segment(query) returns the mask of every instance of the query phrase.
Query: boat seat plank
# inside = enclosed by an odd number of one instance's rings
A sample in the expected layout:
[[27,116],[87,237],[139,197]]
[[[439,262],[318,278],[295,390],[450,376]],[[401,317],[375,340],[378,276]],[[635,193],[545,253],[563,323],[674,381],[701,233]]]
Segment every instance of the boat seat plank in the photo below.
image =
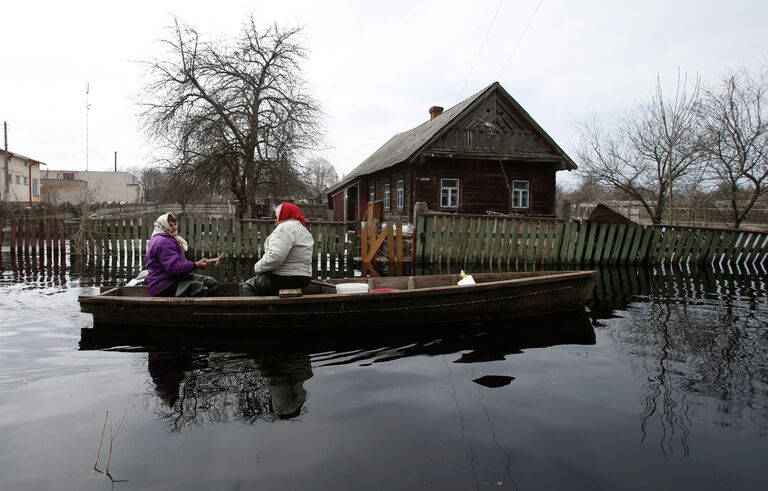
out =
[[301,297],[302,295],[302,290],[300,289],[280,289],[278,293],[279,298],[284,298]]

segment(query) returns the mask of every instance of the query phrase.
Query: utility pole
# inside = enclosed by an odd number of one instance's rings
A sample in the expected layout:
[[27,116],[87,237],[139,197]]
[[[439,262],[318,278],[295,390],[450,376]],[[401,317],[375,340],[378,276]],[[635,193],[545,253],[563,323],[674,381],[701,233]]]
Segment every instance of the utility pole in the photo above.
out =
[[89,169],[89,112],[90,108],[89,99],[89,84],[90,83],[86,82],[86,92],[85,90],[86,97],[86,173]]
[[10,192],[9,165],[8,143],[7,126],[7,122],[3,122],[4,132],[4,194],[3,199],[8,201]]
[[672,165],[671,160],[668,165],[668,174],[669,196],[669,225],[674,225],[674,219],[673,198],[673,192],[672,185],[673,187],[672,169]]

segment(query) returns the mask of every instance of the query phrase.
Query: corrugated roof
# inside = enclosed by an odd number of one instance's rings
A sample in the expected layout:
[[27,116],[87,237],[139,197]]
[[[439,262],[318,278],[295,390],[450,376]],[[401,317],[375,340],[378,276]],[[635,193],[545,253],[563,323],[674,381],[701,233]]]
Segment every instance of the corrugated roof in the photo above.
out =
[[[18,153],[13,152],[9,151],[8,154],[9,158],[11,157],[15,157],[21,160],[25,160],[33,162],[37,164],[40,164],[47,165],[40,161],[25,156]],[[2,149],[0,149],[0,155],[4,154],[6,152]]]

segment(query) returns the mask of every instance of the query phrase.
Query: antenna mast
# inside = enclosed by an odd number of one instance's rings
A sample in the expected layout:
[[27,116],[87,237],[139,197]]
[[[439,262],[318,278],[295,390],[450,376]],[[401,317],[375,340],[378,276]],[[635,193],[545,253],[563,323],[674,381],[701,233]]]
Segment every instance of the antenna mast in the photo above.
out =
[[85,92],[86,96],[86,173],[89,168],[89,112],[90,108],[89,99],[89,84],[90,83],[86,82],[86,88]]

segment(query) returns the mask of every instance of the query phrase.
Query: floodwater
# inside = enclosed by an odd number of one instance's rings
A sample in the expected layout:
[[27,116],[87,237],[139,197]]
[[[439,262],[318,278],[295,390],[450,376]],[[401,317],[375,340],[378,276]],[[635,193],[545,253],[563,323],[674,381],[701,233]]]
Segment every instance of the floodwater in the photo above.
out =
[[624,489],[765,489],[768,452],[768,303],[765,271],[603,270],[592,304],[583,312],[497,325],[475,325],[470,318],[456,328],[357,330],[352,334],[290,332],[280,336],[221,339],[178,335],[154,339],[137,339],[93,330],[90,316],[79,311],[76,297],[107,281],[123,281],[135,272],[126,270],[72,272],[69,265],[39,265],[34,259],[14,260],[4,255],[0,279],[0,490],[200,489],[331,490]]

